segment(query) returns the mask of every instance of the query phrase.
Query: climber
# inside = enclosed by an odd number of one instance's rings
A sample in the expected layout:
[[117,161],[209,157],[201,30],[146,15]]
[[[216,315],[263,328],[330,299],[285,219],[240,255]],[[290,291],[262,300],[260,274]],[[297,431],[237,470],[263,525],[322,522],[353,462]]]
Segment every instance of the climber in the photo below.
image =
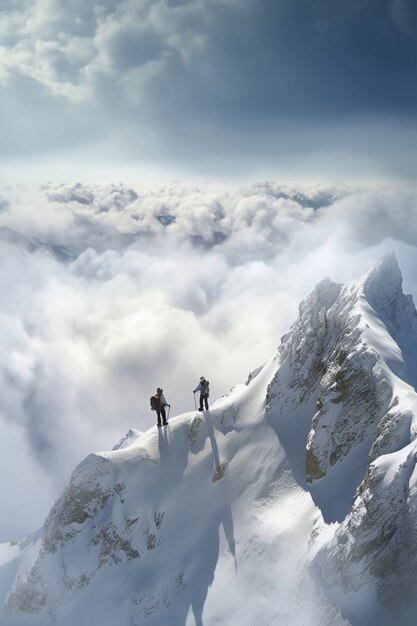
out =
[[200,391],[200,402],[199,411],[203,411],[203,402],[207,411],[209,408],[208,400],[209,394],[209,381],[204,378],[204,376],[200,376],[200,381],[196,388],[193,390],[194,395],[197,391]]
[[[157,389],[157,393],[150,398],[151,410],[155,410],[157,414],[157,427],[159,428],[163,425],[168,425],[165,408],[167,405],[170,409],[170,405],[166,401],[165,397],[164,397],[162,388],[158,387]],[[161,421],[161,416],[162,418],[162,424]]]

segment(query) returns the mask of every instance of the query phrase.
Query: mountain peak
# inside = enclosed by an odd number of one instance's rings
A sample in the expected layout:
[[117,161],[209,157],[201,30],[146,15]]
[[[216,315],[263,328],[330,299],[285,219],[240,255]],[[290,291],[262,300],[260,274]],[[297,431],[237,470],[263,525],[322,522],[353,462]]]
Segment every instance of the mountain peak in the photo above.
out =
[[[416,474],[417,392],[416,343],[406,330],[417,316],[411,299],[402,293],[402,278],[395,255],[387,255],[367,274],[342,286],[327,279],[320,282],[300,306],[300,315],[283,339],[279,351],[241,385],[211,404],[209,412],[192,411],[171,418],[166,429],[150,428],[145,434],[132,428],[111,451],[91,454],[74,470],[70,482],[56,502],[38,535],[16,546],[0,546],[0,624],[42,626],[51,620],[63,626],[121,623],[133,626],[189,623],[193,612],[195,623],[209,626],[231,620],[244,626],[260,622],[341,626],[348,623],[414,624],[413,620],[397,621],[398,598],[415,613],[415,583],[417,567],[417,491]],[[247,606],[246,597],[255,597],[259,589],[264,601]],[[369,590],[369,619],[364,599]]]
[[[342,519],[349,509],[351,500],[365,470],[372,443],[378,436],[378,424],[390,409],[392,398],[399,394],[393,382],[394,374],[416,389],[417,375],[413,353],[416,342],[417,314],[411,297],[403,294],[401,272],[394,254],[388,254],[381,259],[374,268],[360,278],[340,286],[327,280],[321,281],[300,306],[300,315],[288,333],[284,336],[279,350],[281,365],[269,387],[268,402],[271,420],[285,449],[295,477],[310,493],[328,520]],[[353,458],[357,472],[350,471],[345,474],[346,482],[351,481],[343,490],[338,490],[338,480],[332,480],[336,489],[333,494],[329,480],[321,480],[331,475],[340,475],[351,462]],[[303,420],[295,421],[289,410],[290,406],[304,416]],[[359,464],[357,452],[361,445],[364,451]]]
[[299,309],[300,316],[313,313],[322,309],[328,310],[333,305],[340,293],[341,288],[341,284],[334,282],[327,278],[325,278],[319,282],[305,300],[301,302]]
[[390,295],[397,295],[402,289],[402,275],[395,253],[391,252],[381,257],[375,266],[370,270],[359,280],[363,282],[363,290],[366,295],[372,299],[383,297],[384,298]]
[[390,252],[380,259],[376,266],[364,275],[359,281],[361,285],[361,291],[364,297],[384,323],[408,334],[417,334],[417,313],[411,295],[404,295],[402,287],[403,277],[394,252]]
[[395,274],[401,279],[402,277],[400,268],[394,251],[390,251],[380,258],[377,262],[375,266],[368,271],[367,275],[376,274]]

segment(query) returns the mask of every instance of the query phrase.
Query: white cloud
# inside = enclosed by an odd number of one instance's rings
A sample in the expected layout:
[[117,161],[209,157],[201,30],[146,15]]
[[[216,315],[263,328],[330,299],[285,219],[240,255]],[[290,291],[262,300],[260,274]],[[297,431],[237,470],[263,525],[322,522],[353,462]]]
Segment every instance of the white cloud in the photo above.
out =
[[[414,103],[410,87],[414,78],[412,63],[407,62],[413,51],[413,33],[406,28],[409,0],[342,4],[321,0],[306,10],[302,3],[223,0],[92,0],[12,0],[0,8],[0,115],[9,122],[3,126],[1,146],[3,176],[19,180],[72,179],[81,176],[114,177],[116,169],[123,176],[195,176],[286,177],[301,173],[303,179],[320,180],[324,171],[327,180],[411,180],[414,176],[412,165],[415,146]],[[362,33],[360,41],[355,36],[359,27]]]
[[[4,189],[0,225],[1,368],[0,389],[1,429],[11,434],[19,468],[23,454],[28,471],[37,479],[25,486],[19,469],[12,468],[8,489],[20,492],[43,490],[42,476],[53,476],[46,493],[55,493],[65,482],[75,463],[92,450],[111,447],[131,426],[142,430],[152,425],[155,418],[148,408],[149,396],[158,385],[163,386],[174,414],[193,408],[192,390],[201,374],[211,380],[213,399],[224,393],[273,352],[296,315],[299,302],[325,275],[343,282],[368,269],[385,250],[395,249],[402,264],[407,288],[417,295],[414,267],[417,260],[417,226],[414,214],[415,198],[411,192],[343,191],[338,198],[334,189],[305,189],[302,193],[270,183],[244,188],[204,184],[187,186],[175,183],[157,187],[48,185],[41,189]],[[7,539],[11,520],[0,526],[0,538]],[[47,499],[41,497],[37,520]],[[0,448],[8,445],[7,437],[1,437]]]
[[3,11],[0,32],[0,76],[4,82],[16,74],[26,76],[40,84],[55,97],[63,97],[76,103],[100,97],[104,79],[110,79],[114,89],[122,89],[127,99],[136,104],[146,95],[147,83],[161,75],[170,65],[171,61],[183,63],[185,67],[193,62],[196,54],[204,48],[206,37],[203,31],[205,3],[200,1],[171,6],[164,2],[151,2],[143,0],[124,0],[120,2],[101,2],[87,3],[74,0],[66,4],[58,0],[38,0],[34,3],[16,0],[14,10]]

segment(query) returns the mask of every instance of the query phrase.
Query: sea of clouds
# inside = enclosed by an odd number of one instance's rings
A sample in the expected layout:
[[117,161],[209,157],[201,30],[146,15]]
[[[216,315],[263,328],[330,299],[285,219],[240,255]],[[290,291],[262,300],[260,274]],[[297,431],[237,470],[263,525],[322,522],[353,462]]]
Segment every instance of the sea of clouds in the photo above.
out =
[[417,298],[417,219],[415,190],[292,188],[270,182],[245,186],[205,184],[185,185],[175,182],[157,186],[97,186],[48,184],[41,187],[3,187],[0,191],[0,345],[1,355],[0,398],[0,497],[7,512],[0,520],[0,542],[20,537],[39,526],[76,463],[93,450],[110,449],[131,428],[146,430],[156,421],[149,409],[149,397],[159,385],[163,387],[173,415],[195,408],[192,391],[202,374],[211,381],[211,401],[225,393],[274,352],[297,314],[298,302],[325,276],[342,283],[368,270],[384,252],[395,250],[403,272],[405,291]]

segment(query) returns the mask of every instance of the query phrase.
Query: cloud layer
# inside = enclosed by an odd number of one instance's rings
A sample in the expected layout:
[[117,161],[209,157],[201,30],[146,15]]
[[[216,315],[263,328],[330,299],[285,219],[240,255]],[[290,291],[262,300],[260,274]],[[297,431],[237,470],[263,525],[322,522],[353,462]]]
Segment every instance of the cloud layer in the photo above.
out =
[[[246,97],[239,108],[239,115],[249,115],[252,108],[262,104],[265,113],[274,115],[278,97],[284,107],[310,108],[319,105],[320,115],[336,114],[333,105],[344,103],[346,107],[378,104],[381,109],[396,108],[401,100],[404,106],[413,92],[406,80],[407,72],[412,66],[415,7],[409,0],[370,0],[342,5],[323,0],[312,5],[304,0],[291,3],[248,0],[242,3],[232,0],[156,1],[148,0],[96,1],[87,4],[79,0],[35,0],[17,0],[3,10],[0,35],[2,45],[1,68],[3,82],[18,76],[24,76],[42,85],[53,95],[77,102],[90,99],[97,95],[110,97],[110,89],[118,88],[127,102],[145,102],[153,90],[162,91],[180,80],[176,96],[181,99],[196,82],[204,91],[194,95],[212,112],[239,97]],[[298,99],[299,92],[305,90],[306,84],[312,87],[308,104]],[[323,100],[321,90],[328,87],[332,79],[338,81]],[[392,64],[403,64],[403,71],[399,76]],[[394,79],[396,86],[387,92],[388,81]],[[256,80],[256,91],[248,78]],[[383,77],[382,66],[390,75]],[[265,100],[265,90],[272,98]],[[358,97],[352,98],[352,87]],[[278,81],[271,82],[271,73]],[[162,77],[162,84],[155,80]]]
[[[191,390],[202,373],[212,381],[213,397],[225,392],[272,352],[296,315],[299,301],[325,275],[342,282],[367,269],[386,250],[395,248],[404,271],[406,288],[417,296],[414,274],[417,234],[414,192],[401,185],[401,190],[358,190],[340,186],[287,187],[274,183],[240,186],[206,184],[126,185],[49,184],[39,187],[6,186],[13,179],[91,180],[96,171],[101,179],[175,176],[250,179],[261,176],[293,180],[414,180],[415,129],[416,18],[413,0],[362,0],[343,3],[332,0],[155,0],[13,0],[0,7],[0,116],[0,154],[3,187],[0,191],[1,398],[0,409],[0,471],[12,479],[0,488],[15,512],[0,522],[0,538],[29,531],[42,521],[48,503],[62,486],[75,462],[93,449],[111,447],[129,427],[146,428],[152,422],[147,399],[157,385],[162,385],[175,413],[193,407]],[[37,503],[28,515],[24,504],[34,490]]]
[[[271,182],[245,187],[171,184],[158,187],[47,185],[41,188],[5,188],[1,191],[0,234],[1,353],[0,411],[2,475],[10,476],[4,497],[9,497],[16,512],[0,524],[0,539],[10,539],[10,533],[28,532],[41,522],[49,503],[63,485],[75,463],[94,449],[111,448],[129,428],[147,429],[155,419],[148,406],[150,395],[158,385],[163,387],[174,414],[194,408],[192,390],[202,373],[211,381],[213,399],[222,395],[271,354],[297,314],[298,303],[325,275],[342,282],[367,270],[386,250],[395,249],[404,272],[405,289],[416,297],[417,225],[415,192],[321,188],[290,189]],[[29,515],[21,515],[28,492],[40,494]]]

